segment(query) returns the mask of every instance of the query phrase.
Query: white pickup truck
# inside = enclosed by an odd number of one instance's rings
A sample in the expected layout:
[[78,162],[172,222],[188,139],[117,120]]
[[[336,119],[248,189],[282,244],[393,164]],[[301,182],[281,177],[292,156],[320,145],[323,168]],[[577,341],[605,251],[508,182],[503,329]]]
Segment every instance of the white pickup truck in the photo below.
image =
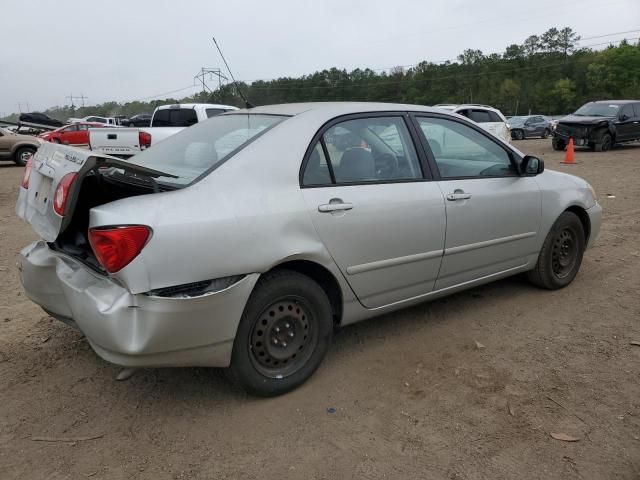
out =
[[206,120],[211,117],[238,108],[228,105],[206,104],[175,104],[156,107],[151,119],[150,127],[138,128],[123,127],[119,128],[103,128],[89,129],[89,145],[91,150],[122,158],[128,158],[180,131],[185,128]]

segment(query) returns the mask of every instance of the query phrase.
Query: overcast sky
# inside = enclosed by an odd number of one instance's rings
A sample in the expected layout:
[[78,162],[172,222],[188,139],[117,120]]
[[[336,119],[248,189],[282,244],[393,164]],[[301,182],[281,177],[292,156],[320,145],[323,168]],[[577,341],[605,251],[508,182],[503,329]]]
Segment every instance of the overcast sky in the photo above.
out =
[[[100,0],[0,0],[0,116],[17,111],[19,101],[24,112],[27,101],[32,111],[69,103],[65,96],[85,94],[88,104],[143,99],[183,88],[172,96],[179,97],[194,93],[193,76],[203,67],[223,67],[211,39],[215,35],[238,79],[248,80],[299,75],[334,66],[349,69],[357,67],[381,68],[454,58],[466,48],[482,49],[485,53],[500,52],[509,44],[522,42],[529,34],[539,34],[551,27],[570,26],[585,38],[640,29],[640,0],[538,0],[531,2],[516,2],[512,0],[252,0]],[[632,33],[585,40],[584,45],[640,36],[640,30]]]

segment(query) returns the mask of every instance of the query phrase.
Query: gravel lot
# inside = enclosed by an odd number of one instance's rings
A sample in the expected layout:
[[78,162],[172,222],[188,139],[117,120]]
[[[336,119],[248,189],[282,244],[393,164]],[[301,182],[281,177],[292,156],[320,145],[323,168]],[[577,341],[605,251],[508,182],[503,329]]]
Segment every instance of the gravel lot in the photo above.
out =
[[[629,342],[640,341],[640,147],[636,144],[601,154],[578,150],[576,166],[561,165],[562,154],[551,150],[550,141],[528,140],[515,144],[523,151],[543,157],[548,167],[581,175],[595,187],[606,214],[596,246],[586,254],[580,274],[569,288],[551,293],[533,288],[521,277],[509,279],[343,329],[321,368],[305,386],[283,397],[265,400],[248,397],[233,388],[220,371],[204,369],[143,370],[124,383],[113,380],[120,369],[99,359],[78,332],[49,318],[22,294],[14,261],[20,249],[35,237],[29,226],[15,217],[14,206],[22,169],[8,164],[0,166],[0,479],[123,479],[284,478],[575,479],[640,479],[640,347]],[[580,439],[571,443],[553,439],[550,433],[563,433]]]

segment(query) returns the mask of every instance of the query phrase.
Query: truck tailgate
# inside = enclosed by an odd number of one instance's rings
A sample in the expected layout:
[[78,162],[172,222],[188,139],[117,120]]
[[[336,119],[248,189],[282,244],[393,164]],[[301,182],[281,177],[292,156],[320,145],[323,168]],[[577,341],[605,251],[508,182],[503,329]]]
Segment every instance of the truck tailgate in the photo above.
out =
[[95,128],[89,130],[89,143],[91,150],[96,151],[110,155],[114,155],[131,156],[141,152],[142,149],[139,142],[139,134],[140,130],[137,128]]

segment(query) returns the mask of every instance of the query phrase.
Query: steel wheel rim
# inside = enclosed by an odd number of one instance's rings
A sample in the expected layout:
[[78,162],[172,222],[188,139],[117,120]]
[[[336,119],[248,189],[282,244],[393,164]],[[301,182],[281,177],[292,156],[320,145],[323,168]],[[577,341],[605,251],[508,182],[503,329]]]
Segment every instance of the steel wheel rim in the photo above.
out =
[[551,258],[553,274],[558,278],[566,278],[574,268],[577,260],[578,244],[576,234],[570,228],[565,228],[555,236],[553,244]]
[[286,296],[278,299],[273,302],[262,311],[249,334],[249,355],[253,365],[262,375],[272,378],[280,378],[288,376],[298,371],[311,357],[317,343],[317,330],[310,306],[304,298],[296,296]]
[[29,151],[23,151],[20,156],[20,160],[26,163],[32,155],[33,154]]

